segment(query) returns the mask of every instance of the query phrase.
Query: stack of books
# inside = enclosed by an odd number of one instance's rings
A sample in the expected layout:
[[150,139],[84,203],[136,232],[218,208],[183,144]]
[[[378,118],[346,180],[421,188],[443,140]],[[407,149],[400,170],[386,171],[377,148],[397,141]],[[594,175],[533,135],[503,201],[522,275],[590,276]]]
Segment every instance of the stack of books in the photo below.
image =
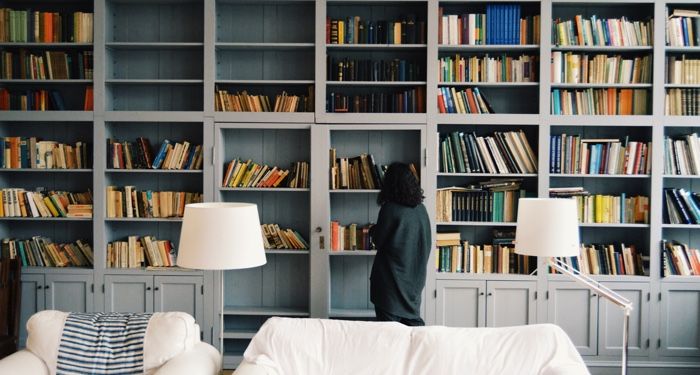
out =
[[692,248],[686,244],[675,241],[670,241],[662,240],[661,248],[662,254],[662,268],[664,277],[676,275],[683,276],[700,276],[700,250],[696,248]]
[[27,240],[21,240],[5,238],[1,241],[0,257],[8,259],[20,259],[23,267],[91,267],[94,263],[94,259],[93,252],[89,244],[83,240],[79,240],[73,243],[55,243],[49,238],[39,236],[35,236]]
[[139,191],[133,186],[127,186],[120,188],[113,186],[106,187],[107,209],[107,218],[163,218],[182,217],[184,213],[185,204],[196,203],[202,203],[204,194],[193,192],[153,191],[151,190]]
[[665,147],[664,148],[664,173],[671,175],[700,175],[700,140],[696,132],[683,136],[676,139],[666,136],[664,140]]
[[89,168],[88,157],[88,148],[87,143],[79,141],[73,145],[60,143],[55,141],[42,141],[35,137],[5,137],[0,139],[0,168],[11,169],[21,168],[38,169],[78,169]]
[[700,224],[700,196],[696,193],[682,188],[678,189],[672,188],[664,188],[665,207],[666,207],[664,219],[666,223],[675,224]]
[[127,241],[114,241],[107,244],[107,268],[131,268],[154,267],[172,267],[176,264],[174,247],[170,240],[158,240],[153,236],[135,236],[128,236]]
[[120,141],[113,139],[108,139],[108,150],[111,167],[115,169],[157,169],[180,170],[198,170],[202,168],[203,160],[202,145],[193,145],[188,141],[174,143],[167,139],[164,140],[154,157],[150,142],[147,138],[140,137],[135,141],[135,145],[127,141]]
[[0,217],[32,217],[36,218],[41,217],[92,217],[92,196],[90,191],[82,193],[76,193],[61,191],[50,191],[46,192],[38,191],[28,191],[18,188],[8,188],[0,190]]
[[525,190],[521,188],[522,179],[492,179],[484,182],[466,187],[450,187],[437,189],[437,206],[436,221],[440,223],[455,222],[516,222],[518,199],[526,196]]
[[550,173],[575,174],[623,174],[630,175],[651,173],[651,154],[652,142],[630,141],[627,136],[622,140],[613,138],[589,139],[583,138],[579,135],[572,135],[562,134],[550,136]]
[[440,136],[440,172],[455,173],[491,173],[496,174],[519,173],[537,173],[537,159],[523,131],[494,132],[493,136],[480,137],[474,133],[454,132]]
[[376,249],[369,232],[372,224],[361,226],[355,223],[347,225],[341,225],[339,221],[330,221],[331,235],[331,251],[373,250],[377,250]]
[[550,197],[561,198],[567,198],[574,197],[577,203],[579,220],[580,223],[602,223],[613,224],[617,223],[636,224],[649,224],[649,198],[646,196],[637,196],[629,197],[624,193],[618,196],[598,194],[592,195],[582,187],[563,187],[561,188],[550,188],[549,193]]
[[24,49],[21,49],[17,52],[4,51],[0,52],[0,78],[5,79],[55,80],[80,79],[87,79],[89,80],[93,78],[93,55],[92,51],[77,52],[45,51],[41,54],[34,54]]
[[308,250],[309,246],[307,241],[303,239],[302,235],[297,231],[290,229],[283,230],[278,224],[262,224],[261,229],[263,236],[263,241],[265,249],[279,249],[302,250]]
[[282,186],[290,188],[309,188],[309,163],[304,161],[292,163],[291,169],[284,170],[276,166],[271,168],[267,164],[263,165],[255,163],[250,160],[234,159],[228,165],[225,171],[222,187],[245,188],[274,188]]
[[[668,17],[666,25],[666,44],[670,46],[677,47],[700,46],[700,11],[688,9],[674,9],[671,15]],[[668,7],[666,11],[668,15]]]
[[493,109],[487,100],[481,93],[478,87],[468,88],[461,91],[453,87],[438,87],[438,107],[439,113],[475,114],[488,114],[495,113]]

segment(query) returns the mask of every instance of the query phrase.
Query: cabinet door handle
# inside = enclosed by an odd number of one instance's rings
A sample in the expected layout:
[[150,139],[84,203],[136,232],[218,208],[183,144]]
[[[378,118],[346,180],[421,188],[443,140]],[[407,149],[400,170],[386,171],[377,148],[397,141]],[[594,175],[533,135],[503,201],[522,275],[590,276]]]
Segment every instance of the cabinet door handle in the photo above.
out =
[[47,290],[50,289],[50,285],[47,285],[43,288]]
[[480,292],[479,295],[482,296],[484,295],[484,292]]
[[37,289],[40,290],[44,287],[41,285],[37,285]]
[[157,286],[153,288],[155,289],[153,290],[158,291],[159,289],[159,287]]
[[492,296],[493,295],[492,292],[490,292],[486,294],[488,295],[486,296]]
[[596,293],[592,293],[591,295],[592,299],[593,297],[597,297],[597,294]]
[[146,287],[146,291],[149,291],[153,288],[150,287]]
[[319,226],[315,228],[315,232],[317,233],[321,233],[322,232],[322,228]]

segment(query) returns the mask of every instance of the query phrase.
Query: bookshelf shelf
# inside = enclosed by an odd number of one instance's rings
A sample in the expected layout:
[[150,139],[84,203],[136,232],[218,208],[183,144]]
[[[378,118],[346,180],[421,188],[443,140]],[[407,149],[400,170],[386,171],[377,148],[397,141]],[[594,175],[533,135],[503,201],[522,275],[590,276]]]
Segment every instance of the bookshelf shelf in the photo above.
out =
[[105,114],[105,121],[112,122],[188,122],[192,123],[197,122],[202,122],[203,113],[200,111],[169,111],[165,112],[155,111],[107,111]]
[[417,86],[424,85],[427,83],[424,81],[326,81],[326,86]]
[[660,281],[666,283],[688,282],[695,282],[700,281],[700,276],[696,275],[692,276],[670,275],[672,276],[668,276],[662,277]]
[[86,267],[34,267],[28,266],[26,267],[22,267],[22,274],[67,274],[90,275],[94,273],[94,269]]
[[177,267],[160,267],[157,269],[148,269],[147,267],[133,268],[110,268],[105,268],[105,272],[111,275],[147,275],[170,276],[198,275],[202,275],[204,273],[202,271],[192,270],[185,269]]
[[0,111],[1,116],[4,121],[22,121],[45,122],[85,122],[87,126],[92,126],[92,123],[94,116],[92,111]]
[[700,229],[700,224],[662,224],[662,228],[667,229]]
[[460,273],[440,272],[436,272],[436,278],[439,280],[492,280],[515,281],[533,281],[538,279],[535,275],[512,274],[490,273]]
[[121,217],[123,218],[105,218],[104,220],[107,222],[164,222],[181,223],[183,218],[127,218]]
[[13,168],[15,169],[7,168],[0,168],[0,173],[92,173],[93,169],[43,169],[33,168],[35,169],[27,168]]
[[664,173],[663,178],[672,179],[693,179],[700,178],[700,175],[675,175],[665,174]]
[[198,79],[107,79],[104,83],[111,84],[118,84],[143,85],[150,84],[163,85],[171,84],[176,85],[185,85],[202,84],[204,80]]
[[376,189],[332,189],[328,191],[332,194],[375,194],[380,192],[382,190]]
[[500,88],[523,87],[538,87],[540,82],[439,82],[437,87],[487,87]]
[[666,88],[700,88],[700,84],[667,84],[669,83],[663,85]]
[[531,114],[437,114],[437,124],[459,124],[482,125],[491,125],[495,124],[504,125],[517,125],[526,126],[531,125],[535,126],[540,124],[542,121],[540,116]]
[[216,82],[218,84],[246,85],[277,85],[286,86],[303,85],[307,86],[312,85],[316,82],[313,80],[255,80],[231,80],[217,79]]
[[560,51],[583,52],[615,52],[619,53],[624,52],[653,52],[653,46],[552,46],[552,51]]
[[633,84],[587,84],[589,83],[581,84],[552,83],[550,87],[555,88],[581,89],[594,88],[629,88],[636,89],[647,88],[651,88],[653,84],[639,84],[641,83]]
[[438,46],[438,52],[489,52],[496,51],[494,52],[513,51],[535,51],[540,49],[540,45],[468,45],[451,45],[443,44]]
[[311,49],[315,47],[314,43],[260,43],[231,42],[219,42],[215,43],[215,48],[222,50],[271,50],[275,51],[282,50],[288,50]]
[[180,170],[158,169],[117,169],[109,168],[104,171],[107,173],[123,173],[127,174],[131,173],[138,174],[153,174],[151,173],[160,174],[202,174],[204,170]]
[[309,312],[302,309],[278,307],[256,307],[234,306],[224,306],[224,315],[246,315],[269,316],[309,317]]
[[623,174],[562,174],[550,173],[550,177],[555,178],[634,178],[650,178],[651,176],[647,174],[629,174],[631,175]]
[[438,172],[437,175],[439,177],[482,177],[505,178],[511,177],[524,178],[534,178],[538,177],[538,174],[529,174],[511,173],[503,174],[481,173],[458,173]]
[[55,85],[62,84],[60,85],[71,84],[86,84],[94,82],[88,79],[0,79],[0,84],[21,84],[28,85],[26,84],[35,85],[47,85],[45,84]]
[[426,44],[326,44],[326,48],[329,50],[351,50],[364,51],[387,50],[415,50],[428,48]]
[[204,43],[194,42],[106,42],[105,47],[109,49],[120,49],[139,50],[182,49],[194,49],[203,48]]
[[651,226],[648,224],[642,224],[620,223],[580,223],[579,226],[583,228],[594,228],[598,227],[607,228],[620,228],[624,229],[641,228],[648,228]]
[[324,123],[345,124],[418,124],[426,122],[427,117],[425,113],[316,113],[316,122]]
[[455,221],[450,222],[437,222],[436,225],[441,226],[465,226],[486,227],[515,227],[517,223],[515,222],[473,222]]
[[336,308],[332,308],[329,313],[329,317],[334,318],[373,318],[376,316],[374,310],[366,309],[356,309]]
[[310,188],[283,188],[285,187],[279,188],[241,188],[223,187],[219,187],[218,190],[222,192],[310,192]]
[[604,126],[619,126],[642,127],[651,127],[653,124],[652,116],[624,115],[617,116],[597,115],[549,115],[549,120],[553,125],[586,126],[593,126],[597,127]]
[[272,254],[293,255],[309,255],[310,251],[308,250],[304,250],[284,249],[265,249],[266,254]]
[[257,330],[238,330],[230,331],[232,330],[228,330],[223,333],[223,338],[226,339],[252,339],[257,332]]
[[34,221],[41,222],[39,221],[56,222],[88,222],[93,220],[93,218],[73,217],[0,217],[0,221]]
[[30,48],[53,49],[69,49],[67,48],[76,49],[86,49],[94,47],[92,43],[75,43],[67,42],[45,43],[36,43],[30,42],[26,43],[12,42],[0,42],[0,48]]
[[671,53],[696,53],[700,52],[700,46],[677,47],[672,47],[666,46],[664,51]]
[[668,128],[671,127],[691,127],[698,126],[698,120],[700,116],[663,116],[662,119],[664,126]]
[[[587,275],[596,281],[601,282],[618,282],[622,281],[635,282],[650,282],[650,277],[641,275]],[[547,274],[547,279],[553,281],[570,281],[571,279],[564,275],[549,273],[551,274]]]
[[378,253],[377,252],[376,250],[343,250],[339,251],[328,251],[328,255],[333,256],[374,256]]
[[270,123],[314,123],[314,112],[215,112],[214,117],[215,121],[220,122],[237,122]]

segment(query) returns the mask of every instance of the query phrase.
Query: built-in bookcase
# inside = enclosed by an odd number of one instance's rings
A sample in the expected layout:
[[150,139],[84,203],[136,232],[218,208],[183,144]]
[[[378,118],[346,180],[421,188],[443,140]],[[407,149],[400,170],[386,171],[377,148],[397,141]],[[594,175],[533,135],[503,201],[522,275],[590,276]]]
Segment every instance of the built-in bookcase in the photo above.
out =
[[203,111],[203,3],[195,1],[153,1],[139,2],[114,0],[106,2],[105,45],[106,49],[105,62],[106,109],[113,111]]
[[[308,242],[310,231],[310,188],[253,188],[221,187],[228,163],[234,159],[249,160],[258,164],[290,170],[292,163],[303,161],[310,162],[310,126],[305,124],[292,125],[286,124],[237,124],[217,123],[216,127],[215,186],[217,200],[225,202],[244,202],[257,204],[261,224],[277,224],[282,228],[295,230]],[[226,363],[237,363],[253,335],[269,316],[309,316],[309,302],[310,294],[309,275],[310,269],[309,250],[266,249],[267,265],[253,269],[224,272],[224,354]]]

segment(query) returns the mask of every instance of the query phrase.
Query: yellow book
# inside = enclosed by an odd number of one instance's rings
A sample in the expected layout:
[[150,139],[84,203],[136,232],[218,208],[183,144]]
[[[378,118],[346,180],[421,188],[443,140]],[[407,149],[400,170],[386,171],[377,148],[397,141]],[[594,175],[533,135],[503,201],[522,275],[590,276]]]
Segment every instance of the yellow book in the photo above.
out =
[[58,217],[60,216],[58,211],[49,197],[44,197],[43,200],[45,204],[50,211],[53,217]]
[[338,20],[338,44],[345,44],[345,22],[342,20]]
[[484,245],[483,248],[484,257],[483,255],[484,263],[484,273],[492,273],[493,265],[492,266],[493,254],[493,249],[492,245]]
[[232,185],[232,187],[238,187],[241,181],[251,162],[251,160],[249,160],[242,164],[242,165],[234,179]]
[[4,211],[4,199],[5,195],[4,192],[0,194],[0,217],[4,217],[5,216]]
[[594,222],[597,223],[602,223],[603,221],[603,196],[601,195],[595,195],[594,198],[594,213],[595,211]]

